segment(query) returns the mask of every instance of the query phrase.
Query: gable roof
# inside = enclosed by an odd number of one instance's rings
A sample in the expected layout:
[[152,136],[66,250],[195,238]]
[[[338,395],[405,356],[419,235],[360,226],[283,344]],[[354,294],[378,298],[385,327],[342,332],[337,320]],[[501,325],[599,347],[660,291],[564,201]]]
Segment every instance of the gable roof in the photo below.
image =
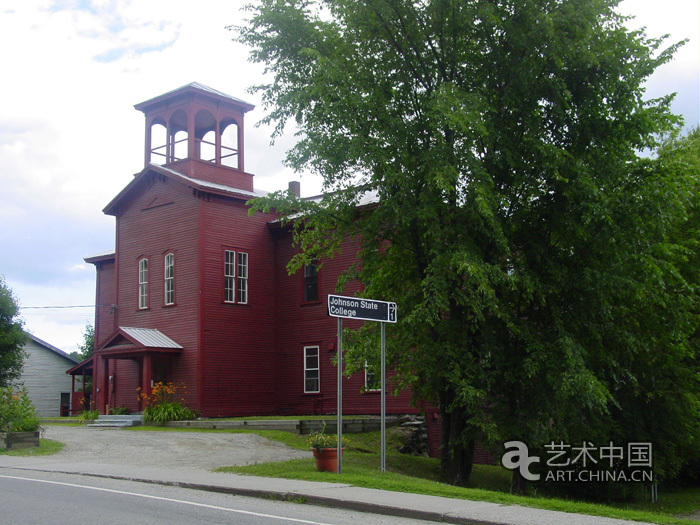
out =
[[179,353],[183,347],[157,329],[153,328],[119,327],[102,346],[98,349],[98,353],[102,355],[127,355],[140,354],[145,352],[152,353]]
[[60,356],[61,357],[70,361],[73,363],[78,363],[78,360],[62,350],[46,342],[30,333],[26,332],[26,335],[37,344],[42,347]]
[[102,211],[108,215],[116,215],[120,204],[136,192],[137,192],[140,185],[149,173],[154,173],[162,176],[203,192],[210,193],[242,199],[246,201],[254,198],[266,195],[268,192],[258,191],[249,191],[233,187],[193,178],[171,168],[154,164],[149,164],[145,169],[135,175],[133,180],[117,194],[107,206]]

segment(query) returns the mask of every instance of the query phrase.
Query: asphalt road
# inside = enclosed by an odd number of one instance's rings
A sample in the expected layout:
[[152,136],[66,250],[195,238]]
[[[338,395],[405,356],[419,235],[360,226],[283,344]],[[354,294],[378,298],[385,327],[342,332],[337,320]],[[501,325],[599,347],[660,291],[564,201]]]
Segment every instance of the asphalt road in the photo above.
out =
[[231,524],[250,525],[273,524],[348,525],[368,524],[389,525],[424,525],[429,522],[277,501],[258,499],[129,481],[98,478],[67,474],[0,469],[0,524],[74,525],[78,523],[97,523],[104,525],[142,524],[147,525]]

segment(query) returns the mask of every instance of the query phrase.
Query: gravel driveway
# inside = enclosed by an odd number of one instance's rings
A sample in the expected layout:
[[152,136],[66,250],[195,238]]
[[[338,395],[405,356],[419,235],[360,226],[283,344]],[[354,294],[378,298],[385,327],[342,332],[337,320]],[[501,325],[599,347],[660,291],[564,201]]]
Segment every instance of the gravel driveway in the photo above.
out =
[[42,457],[42,461],[59,463],[74,462],[125,465],[144,467],[173,467],[211,470],[222,466],[243,465],[310,457],[310,452],[297,450],[254,434],[151,431],[131,431],[120,429],[80,427],[67,427],[56,425],[48,425],[42,437],[65,443],[64,449],[56,455]]

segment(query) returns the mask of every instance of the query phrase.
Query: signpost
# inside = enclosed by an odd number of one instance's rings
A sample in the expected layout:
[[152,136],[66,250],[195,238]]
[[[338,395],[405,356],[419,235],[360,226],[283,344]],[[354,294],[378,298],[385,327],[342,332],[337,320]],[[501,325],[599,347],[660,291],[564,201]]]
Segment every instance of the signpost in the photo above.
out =
[[342,471],[342,318],[381,322],[381,471],[384,472],[386,467],[386,380],[385,357],[385,322],[396,323],[397,307],[396,303],[361,298],[329,295],[328,300],[328,312],[330,316],[338,318],[338,354],[337,416],[337,439],[338,443],[337,470],[340,475]]

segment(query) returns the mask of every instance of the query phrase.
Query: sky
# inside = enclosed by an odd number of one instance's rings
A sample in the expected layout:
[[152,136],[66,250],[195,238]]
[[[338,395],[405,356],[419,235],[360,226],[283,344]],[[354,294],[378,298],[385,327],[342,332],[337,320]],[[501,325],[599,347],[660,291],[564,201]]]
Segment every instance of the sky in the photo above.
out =
[[[271,128],[254,124],[265,115],[258,96],[248,93],[249,86],[262,82],[262,66],[248,62],[248,50],[232,40],[234,35],[225,26],[242,24],[246,15],[239,10],[243,0],[1,0],[0,9],[0,68],[2,72],[0,116],[0,273],[19,301],[26,330],[69,353],[82,342],[86,322],[93,322],[95,295],[95,269],[82,258],[114,250],[114,219],[101,211],[143,166],[144,117],[133,105],[195,81],[258,106],[246,116],[246,171],[255,173],[255,188],[272,191],[286,188],[290,180],[301,180],[302,195],[314,195],[320,190],[320,181],[309,174],[300,176],[282,165],[285,152],[295,141],[291,132],[270,145]],[[645,26],[647,34],[654,37],[670,34],[669,43],[690,38],[671,63],[660,68],[646,85],[649,98],[677,92],[673,110],[685,118],[687,126],[697,126],[700,118],[700,0],[624,0],[618,9],[624,14],[636,16],[629,27]]]

